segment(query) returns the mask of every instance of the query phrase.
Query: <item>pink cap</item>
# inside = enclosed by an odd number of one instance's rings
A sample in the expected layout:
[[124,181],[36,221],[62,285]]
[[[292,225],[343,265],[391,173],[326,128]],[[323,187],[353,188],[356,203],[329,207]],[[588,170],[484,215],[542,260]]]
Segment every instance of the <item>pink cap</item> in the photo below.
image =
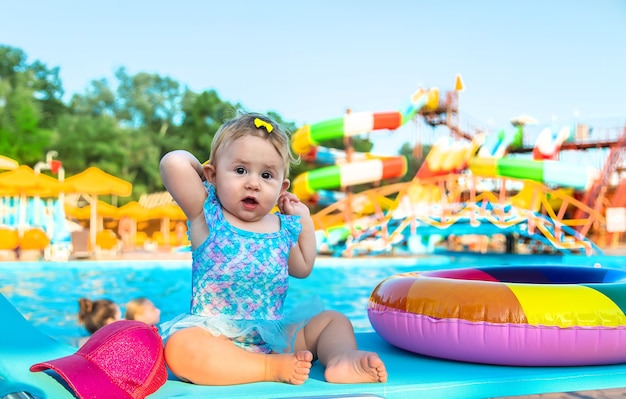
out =
[[57,372],[70,386],[80,399],[115,398],[133,399],[144,398],[157,390],[166,382],[167,378],[162,339],[155,328],[139,321],[121,320],[107,325],[95,332],[89,339],[75,354],[33,365],[30,370],[34,372],[51,369]]

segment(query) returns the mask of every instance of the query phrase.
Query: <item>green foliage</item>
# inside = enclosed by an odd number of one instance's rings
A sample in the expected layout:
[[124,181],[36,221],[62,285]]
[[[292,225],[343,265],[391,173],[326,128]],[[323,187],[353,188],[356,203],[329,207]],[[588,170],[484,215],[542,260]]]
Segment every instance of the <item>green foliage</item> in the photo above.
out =
[[116,174],[122,170],[127,158],[130,154],[125,142],[128,133],[120,128],[115,118],[106,115],[98,116],[79,114],[70,115],[66,114],[59,118],[57,134],[52,146],[59,153],[59,159],[63,161],[64,166],[69,175],[77,173],[91,166],[101,167],[109,173]]
[[49,145],[53,134],[51,130],[53,117],[51,110],[55,108],[62,109],[57,102],[58,88],[57,84],[58,70],[48,70],[40,61],[28,65],[24,51],[11,47],[0,46],[0,149],[1,153],[24,163],[33,163],[40,159],[40,152]]
[[170,151],[179,148],[186,148],[196,155],[202,161],[208,159],[212,140],[214,135],[223,122],[231,118],[236,115],[236,110],[241,106],[222,101],[216,91],[212,90],[206,91],[198,94],[186,89],[182,101],[182,110],[183,118],[179,135],[175,137],[170,137],[168,141],[164,143],[164,152]]

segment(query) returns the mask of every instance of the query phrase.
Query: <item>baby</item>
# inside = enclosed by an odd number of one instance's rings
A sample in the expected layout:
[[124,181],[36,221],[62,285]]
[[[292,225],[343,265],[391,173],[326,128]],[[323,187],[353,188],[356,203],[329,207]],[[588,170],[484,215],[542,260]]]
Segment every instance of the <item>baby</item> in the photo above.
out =
[[125,319],[130,320],[135,320],[143,322],[150,325],[157,325],[160,321],[160,316],[161,312],[159,308],[156,307],[152,301],[144,297],[140,297],[129,301],[126,305]]

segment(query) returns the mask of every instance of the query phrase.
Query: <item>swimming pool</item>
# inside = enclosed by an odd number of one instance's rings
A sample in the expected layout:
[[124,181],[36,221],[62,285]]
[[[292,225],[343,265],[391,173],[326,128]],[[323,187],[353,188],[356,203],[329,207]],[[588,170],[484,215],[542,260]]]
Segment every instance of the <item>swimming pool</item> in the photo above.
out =
[[[77,322],[78,299],[85,296],[94,299],[105,297],[122,304],[137,296],[147,296],[162,310],[161,320],[165,321],[188,310],[190,290],[190,260],[176,260],[168,261],[155,259],[136,261],[81,261],[59,262],[0,262],[0,292],[28,319],[45,333],[66,342],[74,344],[87,333]],[[350,318],[358,332],[373,331],[367,316],[367,302],[374,287],[384,278],[400,272],[490,265],[541,264],[595,265],[609,267],[625,268],[624,257],[612,256],[597,256],[591,257],[570,255],[562,256],[549,255],[457,254],[449,253],[435,256],[415,257],[380,257],[348,259],[342,258],[319,258],[311,276],[303,280],[291,279],[289,298],[294,302],[312,295],[319,295],[327,308],[340,311]]]

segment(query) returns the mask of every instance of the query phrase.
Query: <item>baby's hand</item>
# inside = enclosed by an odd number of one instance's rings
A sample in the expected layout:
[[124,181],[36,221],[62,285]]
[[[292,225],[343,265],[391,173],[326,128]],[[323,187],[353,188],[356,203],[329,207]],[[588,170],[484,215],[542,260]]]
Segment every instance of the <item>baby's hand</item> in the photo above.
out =
[[309,208],[304,204],[292,193],[288,192],[284,192],[278,199],[278,207],[281,213],[289,215],[304,216],[309,216],[310,212]]

